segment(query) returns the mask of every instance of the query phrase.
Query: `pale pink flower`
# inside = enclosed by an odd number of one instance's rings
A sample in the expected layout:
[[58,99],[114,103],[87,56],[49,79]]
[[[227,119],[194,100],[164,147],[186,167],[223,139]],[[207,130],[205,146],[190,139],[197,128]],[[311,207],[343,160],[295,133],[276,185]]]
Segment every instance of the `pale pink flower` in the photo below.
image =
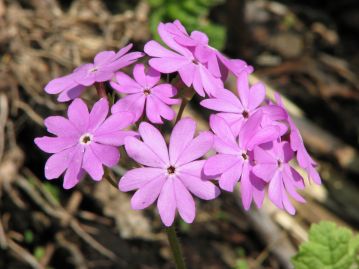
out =
[[[298,163],[308,174],[308,178],[313,180],[317,184],[321,184],[321,179],[319,174],[316,169],[317,165],[315,161],[311,157],[306,149],[301,135],[299,131],[291,117],[287,114],[287,120],[289,124],[290,128],[290,135],[289,140],[291,148],[296,152]],[[280,96],[278,93],[275,93],[275,98],[278,105],[285,109]]]
[[242,127],[239,133],[237,142],[236,138],[226,121],[222,118],[213,114],[210,119],[210,124],[211,128],[215,134],[214,141],[214,148],[218,153],[207,160],[204,166],[204,171],[205,175],[219,177],[219,186],[224,190],[232,192],[236,183],[240,180],[240,187],[243,205],[246,210],[248,210],[253,199],[258,207],[261,207],[264,197],[264,192],[265,182],[254,175],[252,171],[253,165],[253,150],[255,146],[275,140],[279,137],[279,128],[275,126],[271,126],[261,127],[261,124],[263,116],[262,111],[259,110],[251,116]]
[[290,147],[289,143],[285,141],[283,142],[273,141],[254,148],[254,153],[255,165],[252,171],[257,176],[266,182],[269,183],[268,192],[270,200],[279,208],[284,209],[289,213],[293,215],[295,214],[295,210],[288,197],[288,193],[297,201],[303,203],[305,202],[304,198],[297,193],[296,189],[304,189],[304,182],[300,174],[288,163],[293,159],[294,153]]
[[149,60],[150,66],[162,73],[168,74],[169,73],[178,72],[184,84],[188,87],[192,85],[196,92],[201,96],[205,96],[205,94],[212,96],[217,90],[223,88],[223,83],[220,78],[216,77],[208,70],[207,66],[198,59],[191,50],[179,44],[174,40],[174,36],[169,32],[167,30],[166,24],[160,23],[158,27],[158,32],[162,40],[170,49],[164,47],[154,40],[150,41],[145,45],[144,50],[147,54],[153,58]]
[[140,52],[132,52],[128,53],[132,47],[132,43],[119,50],[117,53],[113,51],[102,51],[97,54],[94,59],[94,63],[90,63],[84,64],[74,70],[71,74],[57,78],[49,82],[45,87],[45,91],[50,94],[60,94],[57,101],[64,102],[79,97],[86,87],[92,85],[96,82],[103,82],[111,80],[114,76],[115,72],[124,67],[132,64],[137,61],[137,59],[143,56],[144,54]]
[[53,116],[45,119],[45,125],[50,133],[56,135],[51,137],[47,136],[36,138],[35,142],[38,147],[45,152],[54,154],[47,161],[45,165],[45,177],[50,180],[58,177],[65,172],[63,186],[66,190],[73,187],[84,177],[86,171],[95,181],[101,180],[104,174],[103,165],[112,167],[118,163],[120,156],[117,147],[124,144],[124,137],[136,135],[136,132],[128,131],[122,131],[132,123],[132,114],[128,112],[121,113],[111,116],[106,119],[109,109],[108,101],[103,98],[95,103],[90,113],[85,103],[80,99],[75,99],[70,105],[68,109],[68,119],[61,116]]
[[201,101],[201,105],[209,109],[219,112],[218,115],[225,119],[230,126],[234,134],[237,136],[242,126],[248,119],[252,114],[256,112],[264,100],[265,96],[265,86],[261,83],[257,83],[250,87],[249,88],[248,75],[245,71],[237,77],[237,87],[238,97],[230,91],[225,89],[218,91],[214,97]]
[[165,23],[164,25],[167,32],[171,34],[176,42],[181,45],[191,50],[196,58],[203,64],[204,64],[213,75],[222,79],[222,81],[225,81],[227,77],[228,71],[232,72],[235,76],[239,76],[243,71],[249,74],[253,72],[253,67],[248,65],[245,61],[238,59],[229,59],[222,54],[216,49],[210,46],[208,37],[205,33],[198,31],[194,31],[189,35],[184,27],[179,20],[176,20],[172,23]]
[[185,118],[177,123],[172,132],[168,150],[165,140],[159,131],[149,123],[144,122],[140,123],[139,132],[143,141],[137,139],[132,137],[126,138],[125,147],[127,154],[133,159],[144,167],[133,169],[127,172],[120,181],[119,185],[119,189],[126,192],[128,191],[137,190],[131,200],[132,209],[139,210],[143,209],[153,204],[157,199],[157,207],[163,223],[167,226],[171,226],[174,220],[177,209],[184,222],[192,223],[195,217],[195,205],[192,194],[204,200],[210,200],[216,198],[220,193],[219,189],[202,174],[204,160],[198,160],[211,149],[213,142],[213,135],[209,132],[203,132],[194,138],[196,124],[191,118]]
[[142,64],[138,64],[134,66],[133,75],[134,79],[122,72],[116,73],[116,81],[111,81],[111,86],[117,91],[121,93],[127,94],[114,105],[111,110],[113,114],[124,111],[131,111],[134,115],[134,122],[138,121],[141,117],[146,107],[146,116],[152,123],[163,124],[161,117],[168,120],[172,120],[176,113],[171,109],[171,105],[180,103],[180,99],[172,99],[177,93],[177,89],[168,83],[158,84],[160,80],[160,73],[152,68],[145,70],[145,66]]

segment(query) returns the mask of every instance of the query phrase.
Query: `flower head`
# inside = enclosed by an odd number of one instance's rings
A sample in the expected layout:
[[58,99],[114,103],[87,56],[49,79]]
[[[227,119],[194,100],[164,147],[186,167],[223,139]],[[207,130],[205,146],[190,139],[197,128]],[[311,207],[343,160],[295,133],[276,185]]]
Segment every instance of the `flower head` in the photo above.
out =
[[[149,41],[145,46],[144,51],[150,56],[155,57],[149,60],[150,66],[163,73],[167,73],[178,72],[184,84],[188,87],[192,85],[197,93],[201,96],[205,96],[205,94],[212,96],[217,90],[223,88],[223,83],[219,77],[217,77],[211,73],[205,63],[202,63],[200,59],[196,57],[196,55],[193,50],[176,42],[174,32],[182,32],[183,35],[188,35],[183,26],[177,21],[172,24],[166,24],[160,23],[158,27],[158,33],[163,41],[171,50],[165,48],[156,41]],[[177,30],[171,30],[171,28],[177,28]]]
[[265,182],[253,174],[252,169],[254,164],[253,159],[253,150],[255,146],[277,139],[279,135],[279,128],[275,126],[270,126],[262,127],[261,124],[263,117],[262,111],[256,111],[242,127],[238,136],[238,141],[227,123],[224,119],[213,114],[210,119],[210,124],[211,128],[215,134],[214,141],[214,148],[218,154],[211,157],[207,160],[204,166],[204,173],[208,176],[212,176],[219,177],[219,186],[226,191],[233,191],[235,184],[240,180],[242,198],[242,202],[245,209],[248,210],[253,199],[258,207],[263,203]]
[[199,61],[207,67],[211,74],[222,79],[222,81],[225,81],[228,73],[228,71],[232,73],[236,76],[238,76],[243,72],[249,74],[253,72],[253,67],[248,65],[245,61],[238,59],[229,59],[222,54],[216,49],[210,46],[208,37],[205,33],[198,31],[194,31],[189,35],[183,25],[177,19],[172,23],[168,23],[164,24],[166,28],[167,32],[171,34],[176,42],[192,51],[195,57]]
[[[306,149],[301,135],[299,131],[291,117],[286,113],[288,124],[289,122],[290,131],[289,140],[292,150],[296,152],[298,163],[308,174],[308,178],[313,180],[317,184],[321,184],[321,179],[319,174],[316,169],[317,165],[315,161],[311,157]],[[275,97],[277,104],[285,110],[285,108],[282,102],[280,95],[276,92]]]
[[120,72],[116,73],[116,81],[111,81],[111,85],[117,92],[128,94],[118,101],[112,108],[112,113],[116,113],[124,111],[131,111],[134,115],[134,122],[139,120],[141,117],[146,106],[146,117],[153,123],[163,123],[161,117],[171,121],[175,117],[175,112],[170,107],[170,105],[177,104],[181,101],[171,98],[177,94],[177,90],[172,85],[167,83],[163,84],[157,84],[160,80],[160,73],[152,68],[148,68],[147,73],[145,70],[145,66],[142,64],[137,64],[134,68],[133,73],[134,79],[133,79],[124,73]]
[[119,182],[119,189],[126,192],[128,191],[137,190],[131,200],[132,208],[136,210],[144,209],[152,204],[157,200],[157,207],[163,223],[167,226],[171,226],[174,220],[177,209],[184,222],[190,223],[194,220],[195,214],[195,205],[192,194],[204,200],[210,200],[215,198],[219,195],[220,191],[212,182],[208,181],[202,173],[202,169],[205,161],[199,159],[212,148],[213,140],[213,135],[209,132],[203,132],[194,138],[196,124],[191,118],[185,118],[177,123],[172,132],[168,150],[165,140],[159,131],[149,123],[143,122],[140,124],[139,131],[142,141],[132,137],[126,138],[125,143],[125,149],[129,156],[144,167],[131,170],[126,173]]
[[116,71],[135,62],[139,58],[143,56],[143,53],[139,52],[135,52],[127,53],[132,47],[131,43],[117,52],[111,51],[102,51],[97,54],[94,59],[94,63],[90,63],[84,64],[77,68],[70,74],[50,81],[45,87],[45,91],[50,94],[60,94],[57,101],[64,102],[73,99],[81,95],[86,86],[90,86],[97,82],[104,82],[112,79]]
[[234,134],[237,135],[241,129],[242,125],[247,121],[252,114],[256,112],[264,100],[265,96],[265,86],[261,83],[254,84],[252,87],[249,87],[248,76],[247,72],[242,72],[237,79],[237,85],[238,97],[230,91],[225,89],[218,91],[216,95],[212,98],[206,99],[201,102],[201,105],[207,108],[220,112],[218,115],[225,119],[230,126]]
[[75,99],[70,105],[68,111],[68,119],[61,116],[52,116],[45,119],[45,125],[50,133],[56,135],[51,137],[47,136],[36,138],[35,142],[38,147],[45,152],[54,154],[47,161],[45,165],[45,177],[50,180],[58,177],[65,171],[63,187],[67,189],[74,187],[84,176],[86,171],[95,181],[101,180],[104,174],[103,165],[110,167],[116,165],[120,157],[117,147],[124,143],[124,138],[128,136],[135,136],[135,132],[122,130],[130,125],[132,121],[132,114],[128,112],[121,113],[111,116],[106,119],[109,109],[108,101],[103,98],[96,102],[90,113],[85,103],[80,99]]
[[299,202],[305,202],[304,198],[297,193],[296,189],[304,189],[304,182],[300,174],[288,163],[293,159],[294,153],[290,147],[289,143],[285,141],[283,142],[279,142],[275,140],[275,141],[258,146],[254,148],[254,153],[255,165],[253,169],[254,174],[269,184],[268,192],[270,200],[279,208],[284,209],[289,213],[293,215],[295,213],[295,209],[289,199],[287,193],[291,195],[296,200]]

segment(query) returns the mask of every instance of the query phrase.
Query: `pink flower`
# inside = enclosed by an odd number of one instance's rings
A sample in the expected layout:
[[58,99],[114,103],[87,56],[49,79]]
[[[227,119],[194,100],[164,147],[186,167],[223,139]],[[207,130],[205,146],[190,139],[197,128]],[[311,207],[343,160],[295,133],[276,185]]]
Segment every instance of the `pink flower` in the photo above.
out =
[[176,95],[177,91],[171,84],[157,84],[160,80],[160,73],[149,67],[146,73],[144,64],[137,64],[134,68],[133,72],[134,80],[124,73],[120,72],[116,73],[116,81],[111,82],[111,86],[120,93],[126,93],[128,95],[119,100],[111,109],[112,113],[116,113],[124,111],[131,111],[134,115],[134,122],[138,121],[141,117],[146,106],[146,116],[152,123],[163,124],[162,117],[168,120],[172,120],[176,114],[170,107],[170,105],[177,104],[181,101],[179,100],[170,98]]
[[[58,98],[56,99],[60,102],[65,102],[73,99],[79,97],[86,88],[84,85],[81,85],[74,80],[75,74],[76,73],[72,73],[52,80],[45,86],[45,92],[49,93],[50,94],[59,94]],[[75,70],[72,72],[76,72],[76,68]]]
[[295,210],[288,197],[287,193],[291,195],[296,200],[303,203],[305,202],[304,198],[297,193],[295,189],[304,189],[304,183],[302,178],[299,173],[290,166],[289,161],[294,157],[294,152],[292,151],[288,142],[283,142],[273,141],[273,142],[261,145],[254,148],[254,157],[256,164],[252,170],[254,174],[269,184],[268,192],[270,200],[279,208],[284,209],[289,213],[293,215],[295,214]]
[[157,207],[163,223],[167,226],[171,226],[175,218],[176,208],[184,221],[188,223],[192,223],[195,217],[195,204],[191,194],[205,200],[210,200],[216,198],[220,192],[218,188],[211,182],[207,180],[202,173],[202,169],[205,161],[198,159],[211,149],[213,142],[213,135],[209,132],[202,132],[194,139],[196,124],[191,118],[185,118],[177,123],[172,132],[168,150],[165,140],[159,131],[149,123],[143,122],[140,124],[139,131],[143,142],[133,137],[126,138],[125,143],[125,149],[129,156],[144,167],[134,169],[127,172],[120,181],[119,185],[119,189],[126,192],[137,189],[131,200],[132,209],[138,210],[146,208],[152,204],[157,200]]
[[222,118],[213,114],[210,119],[210,124],[211,128],[215,134],[214,143],[214,148],[218,153],[207,160],[204,166],[204,171],[205,175],[219,177],[219,186],[224,190],[232,192],[236,183],[240,180],[241,187],[242,201],[244,208],[248,210],[253,199],[259,208],[264,200],[264,192],[265,182],[257,177],[252,172],[253,164],[253,150],[255,146],[277,139],[279,135],[279,128],[275,126],[271,126],[261,127],[261,123],[263,116],[262,111],[259,110],[251,116],[248,120],[242,127],[239,133],[238,142],[226,121]]
[[251,88],[250,86],[249,88],[248,75],[245,71],[238,77],[237,84],[238,97],[231,92],[225,89],[218,91],[214,98],[207,99],[203,100],[200,104],[205,107],[222,113],[216,114],[225,119],[230,126],[234,134],[237,135],[241,129],[242,125],[246,122],[251,115],[256,112],[261,104],[264,100],[265,96],[265,86],[261,83],[254,84]]
[[207,67],[210,72],[216,77],[218,77],[225,81],[229,70],[231,72],[236,76],[239,76],[243,71],[249,74],[253,72],[253,67],[246,64],[246,62],[242,60],[238,59],[229,59],[222,54],[216,49],[212,47],[208,44],[209,40],[207,35],[205,33],[198,31],[194,31],[189,35],[183,25],[177,19],[172,23],[168,23],[164,24],[167,32],[171,34],[176,42],[181,45],[190,49],[198,60]]
[[[297,155],[298,164],[307,172],[308,178],[313,180],[317,184],[321,184],[321,179],[319,174],[316,169],[317,165],[315,161],[311,158],[308,152],[305,147],[302,137],[299,131],[291,117],[287,114],[287,120],[289,124],[290,128],[290,145],[293,151],[295,151]],[[278,105],[285,109],[280,96],[278,93],[275,93],[275,98]]]
[[50,81],[45,87],[45,91],[50,94],[60,94],[57,101],[64,102],[73,99],[81,95],[86,86],[90,86],[97,82],[104,82],[112,79],[116,71],[135,62],[139,58],[143,56],[144,54],[140,52],[135,52],[127,53],[132,48],[132,44],[130,44],[115,53],[114,51],[103,51],[97,54],[94,59],[94,63],[90,63],[84,64],[77,68],[70,74]]
[[36,145],[45,152],[54,154],[47,161],[45,165],[45,177],[50,180],[58,177],[65,171],[63,186],[66,190],[75,186],[84,176],[86,171],[94,180],[98,181],[102,179],[104,171],[102,165],[113,167],[119,160],[120,156],[117,147],[123,145],[125,136],[132,136],[136,134],[134,131],[121,131],[132,123],[132,114],[127,112],[110,116],[106,119],[109,110],[109,106],[107,100],[103,98],[95,103],[90,113],[85,103],[80,99],[75,99],[70,105],[68,111],[68,119],[61,116],[53,116],[45,119],[45,125],[50,133],[55,134],[55,137],[44,136],[35,139]]
[[[158,32],[163,41],[171,50],[165,48],[157,42],[152,40],[145,45],[144,51],[150,56],[155,57],[149,60],[150,66],[162,73],[169,73],[178,72],[184,84],[188,87],[192,85],[197,93],[201,96],[205,96],[205,93],[211,96],[215,93],[217,89],[223,89],[223,83],[220,78],[216,77],[210,72],[205,64],[201,63],[200,59],[197,58],[191,50],[179,44],[174,40],[174,36],[171,32],[167,31],[168,24],[159,23]],[[179,27],[178,31],[186,31],[180,24],[176,23],[172,27]]]

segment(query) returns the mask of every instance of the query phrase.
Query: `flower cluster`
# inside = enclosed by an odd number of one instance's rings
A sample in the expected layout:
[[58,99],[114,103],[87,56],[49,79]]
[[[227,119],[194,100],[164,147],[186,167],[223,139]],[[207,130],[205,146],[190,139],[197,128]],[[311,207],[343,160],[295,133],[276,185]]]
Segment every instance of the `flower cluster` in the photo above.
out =
[[[64,188],[72,188],[87,174],[97,182],[104,177],[104,166],[110,168],[116,165],[120,158],[118,148],[123,145],[128,157],[137,163],[136,168],[127,171],[119,181],[119,190],[124,192],[136,190],[131,200],[132,208],[139,211],[156,202],[162,222],[167,226],[172,226],[177,210],[184,222],[191,223],[195,217],[195,204],[193,196],[206,200],[218,198],[220,190],[232,192],[239,183],[243,206],[247,211],[253,202],[261,208],[266,192],[273,204],[291,214],[296,213],[291,198],[299,202],[305,202],[298,190],[305,188],[304,179],[293,166],[294,161],[307,173],[308,179],[320,184],[321,180],[316,168],[316,164],[307,151],[299,131],[284,106],[279,95],[272,101],[267,100],[265,86],[261,82],[250,86],[249,77],[254,69],[241,59],[229,59],[208,44],[208,37],[202,32],[194,31],[189,34],[178,20],[171,23],[161,23],[158,28],[159,35],[167,48],[152,40],[145,45],[144,50],[149,57],[148,66],[140,62],[134,66],[132,77],[119,70],[134,63],[145,54],[138,52],[130,52],[131,44],[116,53],[112,51],[99,52],[95,57],[94,63],[81,65],[70,74],[50,81],[44,90],[51,94],[59,94],[58,101],[63,102],[73,100],[68,107],[68,118],[53,115],[45,120],[46,129],[55,136],[36,137],[35,142],[40,149],[52,155],[45,164],[45,177],[52,180],[64,174]],[[209,121],[210,130],[196,134],[196,122],[190,118],[180,119],[185,105],[183,86],[202,97],[201,106],[213,111]],[[94,84],[104,90],[104,96],[97,101],[89,112],[86,104],[79,97],[86,88]],[[151,124],[163,124],[164,120],[171,121],[177,118],[167,144],[163,130]],[[237,78],[237,93],[224,88],[224,84],[229,73]],[[120,93],[116,102],[110,104],[106,95],[106,89]],[[177,74],[172,81],[161,82],[161,74]],[[177,116],[172,106],[182,103]]]

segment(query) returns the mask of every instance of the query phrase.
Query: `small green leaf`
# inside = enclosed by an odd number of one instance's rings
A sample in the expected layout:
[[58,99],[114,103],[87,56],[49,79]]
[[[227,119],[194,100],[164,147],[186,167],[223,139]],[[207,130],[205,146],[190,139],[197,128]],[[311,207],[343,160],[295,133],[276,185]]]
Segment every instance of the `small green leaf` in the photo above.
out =
[[58,187],[50,183],[46,182],[44,184],[43,182],[44,189],[49,193],[50,193],[52,198],[55,203],[60,204],[60,191]]
[[34,251],[34,255],[36,259],[37,260],[39,261],[44,257],[45,253],[45,248],[40,246],[39,246],[37,247],[36,247]]
[[249,269],[249,266],[246,260],[244,259],[238,259],[237,258],[236,263],[234,267],[234,269]]
[[32,231],[30,230],[26,230],[24,233],[24,239],[25,243],[30,244],[32,243],[34,239],[34,235]]
[[353,236],[352,232],[347,228],[337,227],[336,224],[329,222],[322,222],[319,224],[314,224],[309,231],[309,241],[300,245],[299,253],[292,258],[295,269],[358,269],[358,265],[356,264],[356,260],[359,253],[359,236]]

